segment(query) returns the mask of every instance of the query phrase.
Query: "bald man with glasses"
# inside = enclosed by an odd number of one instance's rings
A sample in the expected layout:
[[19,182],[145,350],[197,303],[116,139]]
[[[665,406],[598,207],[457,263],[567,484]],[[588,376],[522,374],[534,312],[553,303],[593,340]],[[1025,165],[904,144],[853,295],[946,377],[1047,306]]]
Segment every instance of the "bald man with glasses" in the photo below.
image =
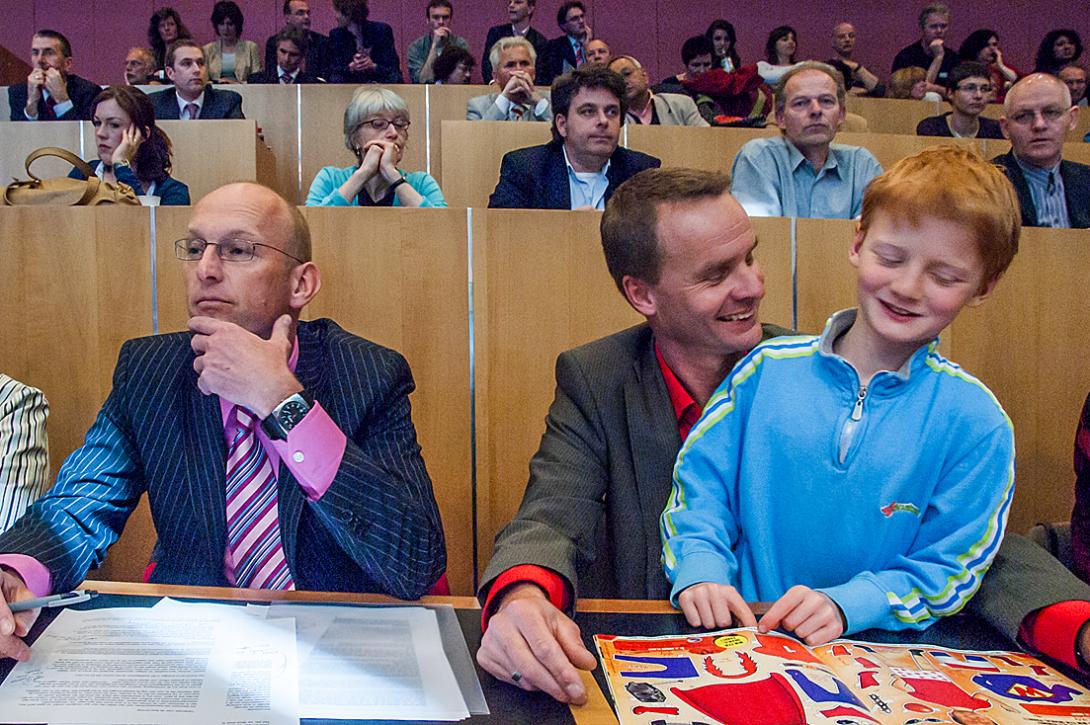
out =
[[320,271],[312,261],[309,228],[297,208],[266,187],[245,183],[225,186],[207,195],[194,207],[187,236],[174,244],[184,274],[190,318],[187,332],[129,340],[121,348],[111,392],[83,443],[63,464],[55,485],[0,540],[0,657],[28,658],[29,651],[23,639],[37,612],[9,613],[5,603],[69,590],[101,561],[146,491],[159,540],[151,583],[382,593],[405,599],[419,598],[438,580],[445,567],[444,537],[437,507],[411,419],[408,396],[415,385],[402,355],[351,334],[329,320],[299,321],[300,312],[321,289]]

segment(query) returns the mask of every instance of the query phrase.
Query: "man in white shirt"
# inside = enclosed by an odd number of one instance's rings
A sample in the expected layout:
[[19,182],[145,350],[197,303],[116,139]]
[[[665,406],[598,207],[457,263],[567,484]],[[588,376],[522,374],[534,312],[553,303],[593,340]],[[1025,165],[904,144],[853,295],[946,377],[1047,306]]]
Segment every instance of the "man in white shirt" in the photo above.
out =
[[650,88],[648,75],[637,59],[628,55],[621,55],[612,59],[608,64],[608,68],[617,73],[625,80],[628,109],[626,118],[627,122],[643,125],[658,125],[709,126],[706,120],[701,116],[693,99],[687,95],[671,93],[653,93]]
[[65,36],[57,31],[42,29],[35,33],[32,40],[31,57],[32,69],[25,84],[15,84],[8,87],[8,97],[11,121],[90,120],[92,102],[102,88],[72,73],[73,61],[70,43]]
[[467,120],[551,121],[552,117],[549,91],[537,91],[534,85],[536,74],[536,53],[531,43],[523,37],[504,37],[495,43],[490,54],[494,74],[492,79],[499,91],[472,98],[467,102]]
[[189,38],[173,42],[168,48],[165,61],[167,78],[175,84],[170,89],[150,95],[158,120],[171,119],[189,120],[206,119],[243,119],[242,100],[239,94],[229,90],[219,90],[208,84],[203,50],[199,44]]

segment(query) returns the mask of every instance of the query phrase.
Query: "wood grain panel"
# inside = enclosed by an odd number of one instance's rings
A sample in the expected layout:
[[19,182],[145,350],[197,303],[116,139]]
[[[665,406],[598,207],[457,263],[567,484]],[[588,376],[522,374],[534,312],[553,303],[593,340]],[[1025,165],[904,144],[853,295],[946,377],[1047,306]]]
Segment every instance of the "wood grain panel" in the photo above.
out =
[[[299,175],[298,150],[299,108],[302,86],[236,84],[231,86],[232,90],[242,95],[244,112],[247,118],[256,122],[260,137],[272,152],[274,169],[270,179],[266,182],[288,199],[302,205],[305,195]],[[263,51],[263,41],[259,45]]]
[[832,312],[856,305],[855,273],[847,258],[855,231],[855,222],[851,220],[798,219],[796,231],[797,307],[797,327],[800,332],[817,334],[821,332],[828,317]]
[[[16,179],[24,180],[29,178],[25,168],[25,161],[33,150],[47,146],[59,147],[81,156],[80,135],[80,123],[75,121],[56,121],[45,123],[14,122],[3,120],[0,125],[0,186],[5,185]],[[43,158],[34,163],[31,170],[40,178],[66,176],[72,167],[61,159]],[[10,116],[4,115],[4,120]]]
[[410,364],[418,388],[412,396],[413,418],[443,518],[448,554],[448,576],[454,593],[473,593],[473,537],[470,402],[467,229],[465,210],[331,209],[309,207],[306,211],[314,242],[314,258],[323,274],[323,290],[306,312],[309,318],[330,317],[350,331],[401,352]]
[[[256,122],[251,119],[241,120],[202,120],[198,122],[175,120],[166,120],[157,122],[172,140],[174,151],[172,176],[189,185],[191,200],[194,204],[207,193],[231,181],[258,181],[271,185],[276,183],[275,179],[259,177],[258,146],[263,143],[256,137]],[[92,136],[84,145],[93,153]],[[91,127],[88,122],[86,129],[89,134]]]
[[674,126],[649,126],[627,125],[627,147],[660,158],[664,167],[687,167],[712,171],[729,172],[735,156],[743,145],[751,139],[780,135],[779,129],[773,125],[760,129],[712,128],[694,128]]
[[857,114],[867,119],[869,133],[915,135],[917,123],[925,118],[944,112],[944,103],[917,100],[901,99],[871,98],[849,95],[845,106],[849,112]]
[[[342,84],[308,85],[302,87],[302,182],[304,199],[318,171],[325,166],[345,167],[355,163],[355,159],[344,143],[343,119],[345,110],[358,86]],[[392,85],[387,87],[403,98],[409,110],[411,124],[408,142],[399,167],[407,172],[424,170],[426,163],[426,129],[425,90],[423,86],[403,85]]]
[[442,125],[444,182],[443,187],[445,198],[450,206],[485,208],[499,178],[500,164],[505,153],[520,148],[547,143],[551,137],[548,123],[518,123],[494,121],[443,121]]
[[481,85],[427,85],[429,114],[428,139],[430,151],[429,158],[431,173],[445,190],[442,177],[442,121],[466,121],[467,102],[472,98],[490,93],[492,87]]

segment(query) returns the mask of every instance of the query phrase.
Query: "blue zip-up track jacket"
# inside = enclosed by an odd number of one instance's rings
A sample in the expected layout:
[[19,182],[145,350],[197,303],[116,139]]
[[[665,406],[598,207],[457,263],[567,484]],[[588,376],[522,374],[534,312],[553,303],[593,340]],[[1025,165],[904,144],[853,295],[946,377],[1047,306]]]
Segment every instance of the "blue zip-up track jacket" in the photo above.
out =
[[712,396],[677,456],[672,492],[662,516],[663,560],[676,606],[679,592],[700,582],[734,585],[747,601],[774,601],[798,583],[827,593],[844,611],[848,634],[871,628],[923,629],[940,617],[958,612],[975,593],[1000,544],[1014,493],[1015,452],[1012,423],[992,393],[981,382],[937,353],[937,340],[919,349],[898,372],[878,372],[864,391],[854,367],[832,351],[832,342],[854,322],[854,309],[832,315],[821,336],[781,337],[764,342],[741,360]]

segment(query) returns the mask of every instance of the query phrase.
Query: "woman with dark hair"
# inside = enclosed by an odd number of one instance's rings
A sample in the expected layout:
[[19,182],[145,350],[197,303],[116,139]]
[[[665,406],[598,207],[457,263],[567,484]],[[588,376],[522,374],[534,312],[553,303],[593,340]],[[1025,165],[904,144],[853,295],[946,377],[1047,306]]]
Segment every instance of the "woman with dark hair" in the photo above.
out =
[[403,83],[399,58],[395,48],[392,30],[388,24],[370,20],[367,0],[333,0],[334,13],[338,26],[331,31],[329,38],[329,52],[331,60],[330,81],[334,83]]
[[979,29],[974,31],[964,40],[959,49],[958,54],[962,62],[979,62],[987,66],[991,82],[994,89],[994,96],[991,101],[1000,102],[1004,100],[1007,90],[1021,75],[1018,71],[1004,64],[997,34],[989,29]]
[[436,84],[452,85],[470,83],[472,72],[475,66],[475,60],[468,51],[458,46],[451,46],[436,60],[433,66],[433,70]]
[[1036,59],[1035,72],[1057,74],[1064,66],[1078,61],[1083,51],[1083,46],[1079,35],[1074,29],[1057,29],[1048,32],[1043,39],[1037,51]]
[[203,46],[208,76],[213,82],[230,83],[242,83],[253,73],[262,71],[262,58],[255,42],[241,38],[244,24],[244,18],[239,5],[231,0],[221,0],[214,5],[211,20],[217,39]]
[[794,28],[784,25],[771,30],[765,45],[766,59],[757,62],[758,73],[768,85],[775,85],[786,72],[796,64],[797,34]]
[[[170,138],[156,125],[153,105],[144,93],[134,87],[113,85],[101,91],[92,104],[92,118],[99,159],[88,162],[99,178],[107,182],[128,184],[140,197],[158,197],[160,205],[189,205],[190,199],[188,186],[170,177],[172,149]],[[74,169],[69,175],[74,178],[84,177],[78,170]]]
[[728,21],[724,19],[716,19],[711,23],[706,31],[705,35],[713,44],[715,60],[725,71],[732,72],[741,66],[740,57],[736,49],[736,32],[734,26]]
[[191,33],[182,21],[178,12],[171,7],[165,6],[154,11],[150,19],[147,34],[149,46],[152,50],[155,57],[156,68],[160,70],[164,68],[166,48],[177,39],[188,39],[192,37]]

